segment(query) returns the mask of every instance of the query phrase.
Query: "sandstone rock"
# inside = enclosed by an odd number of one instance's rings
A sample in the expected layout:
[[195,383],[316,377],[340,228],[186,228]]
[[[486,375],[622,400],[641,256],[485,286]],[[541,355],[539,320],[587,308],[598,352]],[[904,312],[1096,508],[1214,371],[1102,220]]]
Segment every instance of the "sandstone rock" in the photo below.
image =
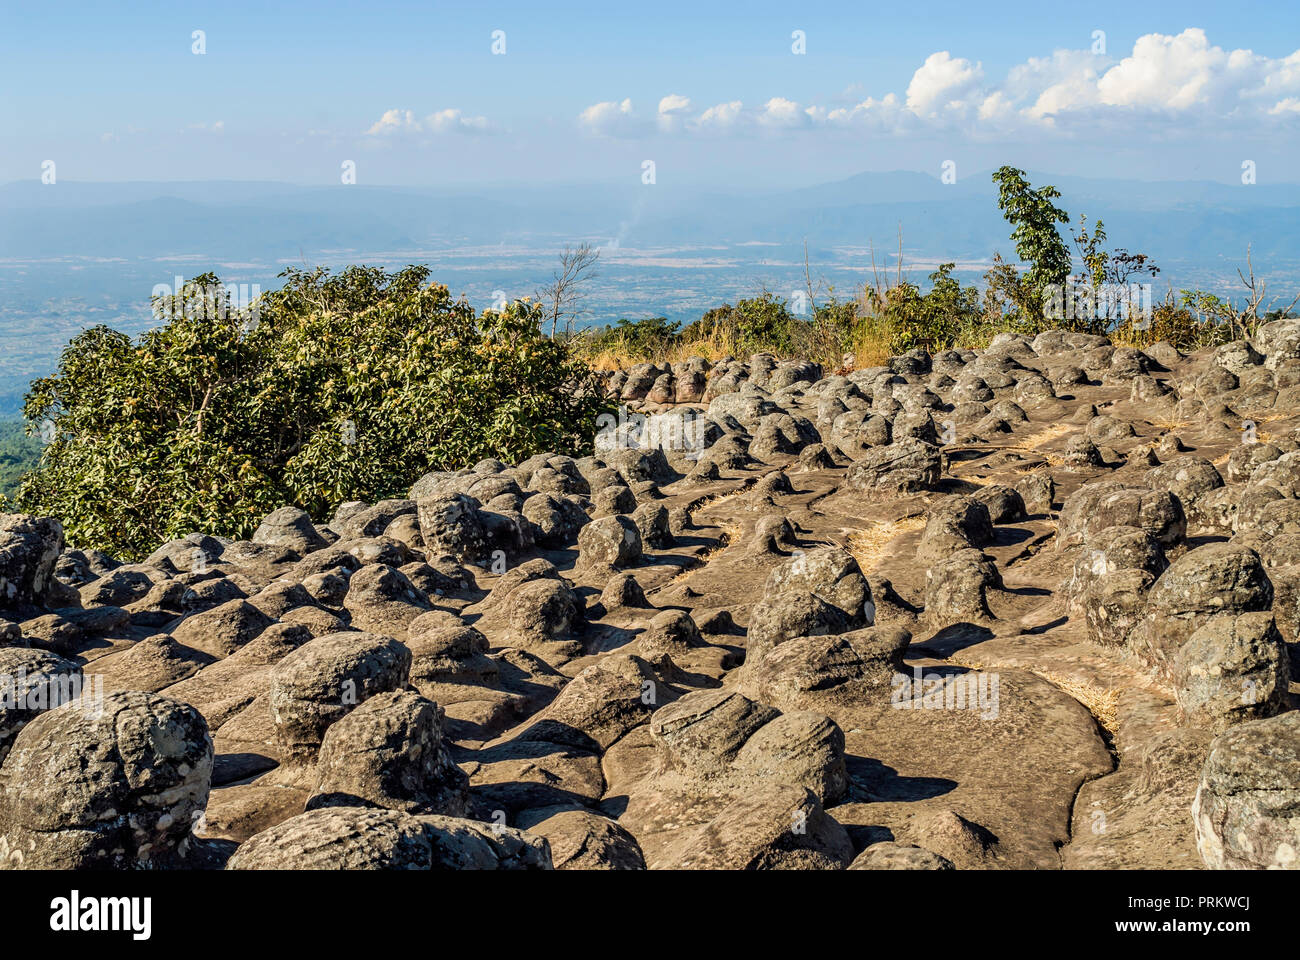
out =
[[631,514],[631,520],[636,526],[644,548],[667,549],[674,545],[675,540],[670,529],[668,510],[660,505],[647,503],[640,506]]
[[404,573],[384,564],[370,564],[351,575],[343,605],[351,616],[351,623],[355,629],[391,635],[405,633],[409,625],[414,619],[433,608],[428,597],[412,583]]
[[136,692],[108,694],[97,707],[71,703],[37,716],[20,731],[0,769],[0,853],[6,866],[27,869],[147,868],[182,866],[192,844],[191,830],[207,803],[214,751],[206,722],[196,710],[163,697]]
[[524,738],[582,745],[595,744],[603,750],[634,727],[648,721],[655,708],[677,696],[671,686],[663,681],[650,665],[640,658],[624,654],[610,654],[577,674],[549,705],[533,718]]
[[1237,615],[1225,614],[1214,617],[1196,631],[1176,653],[1172,667],[1172,677],[1179,705],[1191,722],[1220,732],[1233,724],[1276,715],[1287,708],[1287,690],[1290,679],[1289,661],[1283,641],[1274,624],[1272,615],[1265,611]]
[[55,567],[64,545],[63,527],[57,520],[21,514],[0,514],[0,610],[10,610],[26,605],[42,605],[53,584]]
[[921,819],[914,830],[915,838],[921,848],[962,869],[987,869],[995,865],[998,857],[998,840],[989,830],[969,820],[952,810],[942,810],[937,813]]
[[690,615],[681,610],[671,609],[656,614],[637,638],[637,646],[642,656],[653,661],[664,655],[671,657],[688,653],[691,649],[703,646],[704,642],[699,629]]
[[1144,483],[1153,489],[1169,491],[1175,495],[1188,513],[1193,517],[1200,518],[1199,503],[1212,491],[1225,485],[1222,477],[1211,461],[1198,457],[1182,457],[1163,464],[1148,471],[1144,476]]
[[81,665],[48,651],[9,647],[0,648],[0,764],[4,761],[16,737],[26,725],[42,713],[77,699],[85,688]]
[[468,811],[468,778],[452,759],[442,732],[442,713],[437,704],[419,695],[401,690],[376,694],[327,729],[320,747],[314,796],[308,801],[308,809],[325,806],[376,806],[412,813],[464,817]]
[[286,547],[300,554],[305,554],[327,546],[326,541],[316,529],[308,515],[300,509],[287,505],[275,511],[266,517],[253,534],[252,539],[254,543]]
[[1300,816],[1296,814],[1300,779],[1300,712],[1293,712],[1232,726],[1215,740],[1203,767],[1192,810],[1198,852],[1207,866],[1212,869],[1300,869]]
[[826,813],[811,791],[793,785],[757,783],[747,794],[735,798],[704,824],[681,830],[647,865],[654,869],[837,869],[847,865],[852,856],[852,847],[844,828]]
[[607,611],[625,608],[645,608],[650,606],[642,589],[634,576],[626,572],[611,577],[606,583],[600,595],[600,604]]
[[953,497],[945,500],[929,511],[927,522],[917,550],[917,559],[922,562],[930,562],[946,558],[958,551],[990,544],[993,539],[992,524],[988,509],[983,502],[972,497]]
[[332,870],[437,870],[552,869],[547,841],[512,828],[490,825],[471,820],[439,816],[413,816],[399,811],[343,807],[312,810],[287,820],[247,840],[231,857],[227,869]]
[[1155,583],[1147,600],[1146,619],[1139,634],[1134,637],[1135,653],[1163,676],[1169,676],[1175,656],[1184,643],[1213,616],[1223,613],[1245,613],[1269,610],[1273,601],[1273,588],[1258,555],[1251,550],[1229,544],[1208,544],[1189,552],[1172,564]]
[[950,870],[955,869],[952,862],[946,858],[917,846],[884,841],[871,845],[855,858],[847,869],[854,870]]
[[417,507],[421,535],[427,549],[437,554],[450,555],[460,562],[482,565],[488,560],[488,539],[477,501],[465,494],[451,493],[418,500]]
[[217,657],[226,657],[254,639],[272,624],[272,620],[250,603],[242,600],[232,600],[213,609],[189,616],[171,631],[177,642]]
[[759,729],[779,716],[779,711],[735,692],[719,690],[703,690],[690,693],[656,711],[650,721],[650,732],[667,766],[689,776],[709,779],[726,775],[741,748]]
[[620,514],[594,520],[581,529],[578,539],[580,561],[584,564],[600,567],[621,567],[629,565],[639,560],[642,554],[642,539],[636,524],[630,519]]
[[938,484],[942,463],[939,449],[932,444],[909,438],[898,442],[870,449],[850,467],[845,480],[851,489],[881,496],[915,492],[932,489]]
[[926,572],[925,585],[925,611],[928,618],[936,625],[992,619],[992,615],[987,599],[987,591],[991,588],[1001,588],[1002,581],[993,561],[978,549],[967,548],[956,551],[933,564]]
[[902,657],[911,639],[910,633],[901,627],[882,626],[854,630],[837,635],[799,637],[787,640],[752,662],[747,659],[743,688],[753,697],[783,709],[827,709],[859,703],[882,702],[888,700],[888,690],[894,673],[902,668]]
[[738,775],[753,777],[763,782],[789,783],[806,787],[825,805],[833,804],[844,796],[848,783],[845,761],[844,736],[839,727],[826,716],[815,712],[799,711],[783,714],[768,722],[747,739],[736,755],[731,770]]
[[285,755],[294,759],[314,758],[328,727],[370,697],[383,692],[400,689],[407,681],[411,664],[410,650],[392,638],[369,633],[338,633],[315,639],[302,645],[277,663],[272,672],[270,702],[276,738]]
[[517,820],[517,826],[531,835],[544,838],[549,845],[554,868],[558,870],[644,870],[646,866],[643,855],[634,836],[614,821],[582,808],[548,807],[524,812]]

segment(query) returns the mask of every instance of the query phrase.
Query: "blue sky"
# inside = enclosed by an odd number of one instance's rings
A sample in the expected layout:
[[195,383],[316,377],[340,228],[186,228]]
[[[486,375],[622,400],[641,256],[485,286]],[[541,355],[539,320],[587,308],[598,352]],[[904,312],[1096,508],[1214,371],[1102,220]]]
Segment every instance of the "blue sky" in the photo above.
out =
[[[1242,161],[1256,163],[1259,182],[1300,180],[1300,6],[1249,2],[1050,5],[799,3],[333,3],[136,3],[114,9],[95,3],[31,4],[5,0],[0,21],[0,182],[39,177],[41,162],[54,159],[61,178],[77,180],[239,179],[337,184],[342,162],[355,162],[359,183],[432,185],[477,182],[617,181],[641,176],[644,160],[653,159],[659,179],[720,186],[798,186],[872,170],[909,169],[938,174],[947,160],[962,174],[1009,162],[1029,168],[1141,179],[1238,179]],[[504,31],[505,54],[493,55],[493,31]],[[203,30],[206,53],[192,53],[194,30]],[[795,30],[803,32],[806,53],[793,52]]]

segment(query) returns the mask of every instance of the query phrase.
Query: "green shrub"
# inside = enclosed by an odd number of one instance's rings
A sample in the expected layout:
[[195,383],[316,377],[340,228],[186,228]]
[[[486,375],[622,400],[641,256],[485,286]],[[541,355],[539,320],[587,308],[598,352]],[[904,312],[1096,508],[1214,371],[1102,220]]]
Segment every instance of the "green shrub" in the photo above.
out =
[[344,500],[403,496],[413,481],[429,470],[461,467],[491,455],[512,462],[549,449],[579,455],[590,452],[596,418],[606,407],[587,368],[574,359],[565,344],[540,333],[541,307],[523,302],[479,315],[428,279],[428,269],[414,266],[392,273],[356,266],[342,272],[286,270],[284,288],[264,295],[252,312],[218,308],[202,293],[220,283],[212,274],[195,279],[179,294],[155,303],[167,322],[134,340],[103,326],[84,331],[65,348],[56,375],[34,382],[24,410],[29,421],[52,420],[55,435],[39,468],[26,476],[19,496],[23,508],[60,517],[72,541],[135,557],[191,530],[247,537],[266,513],[291,502],[322,518]]
[[797,316],[789,310],[787,303],[768,291],[756,297],[741,299],[734,305],[726,304],[708,311],[701,318],[682,331],[681,338],[687,342],[708,339],[719,339],[733,343],[738,351],[744,354],[765,351],[786,355],[796,352],[807,340],[812,323]]
[[636,320],[621,318],[613,325],[608,325],[588,331],[577,338],[584,353],[593,355],[606,350],[634,357],[650,358],[661,356],[678,341],[680,322],[670,322],[664,317],[649,317]]
[[734,312],[736,329],[743,348],[749,351],[770,350],[780,353],[790,352],[798,335],[806,324],[789,311],[786,301],[777,299],[773,294],[765,292],[758,297],[738,300]]

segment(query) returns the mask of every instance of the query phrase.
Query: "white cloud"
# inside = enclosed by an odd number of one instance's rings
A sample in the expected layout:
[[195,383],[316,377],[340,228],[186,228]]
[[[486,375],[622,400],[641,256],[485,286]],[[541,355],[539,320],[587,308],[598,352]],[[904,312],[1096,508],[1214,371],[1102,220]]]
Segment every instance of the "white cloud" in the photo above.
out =
[[1228,54],[1218,47],[1210,46],[1203,30],[1190,28],[1176,36],[1153,34],[1145,35],[1136,41],[1133,53],[1103,75],[1096,85],[1102,103],[1109,105],[1151,107],[1176,111],[1207,103],[1226,94],[1239,93],[1243,83],[1255,69],[1257,58],[1248,51],[1240,50]]
[[775,97],[768,100],[764,105],[762,110],[757,116],[758,122],[765,126],[786,128],[803,126],[811,122],[811,116],[807,111],[803,110],[797,102],[782,97]]
[[[1276,60],[1243,49],[1227,50],[1211,45],[1203,29],[1189,28],[1173,35],[1153,33],[1138,38],[1129,54],[1113,58],[1086,50],[1058,50],[1015,66],[999,81],[987,78],[981,63],[942,50],[929,55],[913,73],[903,95],[892,91],[845,106],[846,94],[860,90],[856,83],[824,104],[805,105],[778,95],[748,109],[739,98],[699,109],[684,95],[672,92],[660,99],[655,119],[664,134],[776,132],[818,127],[860,130],[879,135],[924,135],[927,131],[976,137],[1017,133],[1085,136],[1102,131],[1113,136],[1148,128],[1139,124],[1160,123],[1191,135],[1229,134],[1229,128],[1258,134],[1262,124],[1278,124],[1300,117],[1300,50]],[[596,103],[582,112],[579,123],[596,135],[633,137],[650,133],[657,124],[636,117],[630,101]]]
[[967,100],[977,92],[983,80],[982,66],[961,58],[953,59],[947,50],[931,54],[913,76],[907,90],[907,107],[914,113],[924,116],[945,108],[962,108]]
[[451,132],[470,133],[487,133],[490,128],[487,119],[482,116],[467,116],[458,109],[445,109],[429,116],[426,120],[426,125],[429,130],[435,133],[447,133]]
[[905,109],[898,95],[891,93],[880,99],[869,97],[850,108],[836,108],[825,112],[819,108],[811,108],[814,120],[823,120],[830,125],[839,126],[861,126],[880,131],[895,127],[902,122]]
[[418,123],[412,111],[408,110],[391,109],[384,112],[380,119],[369,128],[367,134],[372,135],[387,134],[418,129]]
[[1179,118],[1187,124],[1198,119],[1220,123],[1274,114],[1287,96],[1300,92],[1300,50],[1283,59],[1264,58],[1247,49],[1227,50],[1211,45],[1203,29],[1189,28],[1177,35],[1149,34],[1138,38],[1131,53],[1116,62],[1080,51],[1059,51],[1048,61],[1034,59],[1010,72],[1006,86],[1020,96],[1033,95],[1033,102],[1025,107],[1026,117],[1049,122],[1073,117],[1097,119],[1139,114]]
[[979,120],[985,122],[1004,122],[1014,120],[1016,113],[1011,101],[1002,91],[995,91],[983,99],[978,108],[977,115]]
[[1025,63],[1012,68],[997,93],[1007,105],[1023,103],[1026,116],[1036,120],[1042,120],[1062,111],[1090,107],[1099,103],[1096,85],[1100,72],[1114,61],[1084,50],[1059,50],[1044,58],[1032,57]]
[[743,102],[738,100],[718,104],[703,111],[695,121],[695,126],[704,129],[725,129],[733,127],[738,123],[743,111]]
[[679,129],[692,103],[689,98],[671,93],[661,99],[658,106],[658,118],[660,128],[666,131],[671,131]]
[[589,133],[596,136],[613,137],[632,137],[645,132],[645,125],[634,113],[631,98],[626,98],[620,102],[607,101],[594,104],[583,110],[579,117],[579,124]]
[[449,108],[434,113],[421,120],[411,110],[393,109],[387,110],[367,131],[367,135],[388,135],[426,132],[436,134],[459,133],[475,134],[491,132],[493,128],[485,116],[467,116],[460,109]]

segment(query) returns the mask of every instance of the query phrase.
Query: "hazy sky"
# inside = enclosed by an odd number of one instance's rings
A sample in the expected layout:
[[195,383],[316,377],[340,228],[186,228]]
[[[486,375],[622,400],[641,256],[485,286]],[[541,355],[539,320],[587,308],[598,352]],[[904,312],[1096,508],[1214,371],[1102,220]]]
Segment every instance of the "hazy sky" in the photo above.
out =
[[658,181],[731,186],[799,186],[869,170],[911,169],[939,175],[949,160],[959,176],[1009,162],[1039,170],[1145,179],[1239,180],[1243,161],[1253,161],[1259,182],[1300,181],[1300,4],[1275,2],[1046,4],[749,2],[725,5],[706,3],[289,3],[4,3],[0,23],[0,182],[38,178],[47,159],[66,180],[242,179],[338,184],[344,161],[353,161],[359,183],[432,185],[464,182],[637,181],[651,159]]

